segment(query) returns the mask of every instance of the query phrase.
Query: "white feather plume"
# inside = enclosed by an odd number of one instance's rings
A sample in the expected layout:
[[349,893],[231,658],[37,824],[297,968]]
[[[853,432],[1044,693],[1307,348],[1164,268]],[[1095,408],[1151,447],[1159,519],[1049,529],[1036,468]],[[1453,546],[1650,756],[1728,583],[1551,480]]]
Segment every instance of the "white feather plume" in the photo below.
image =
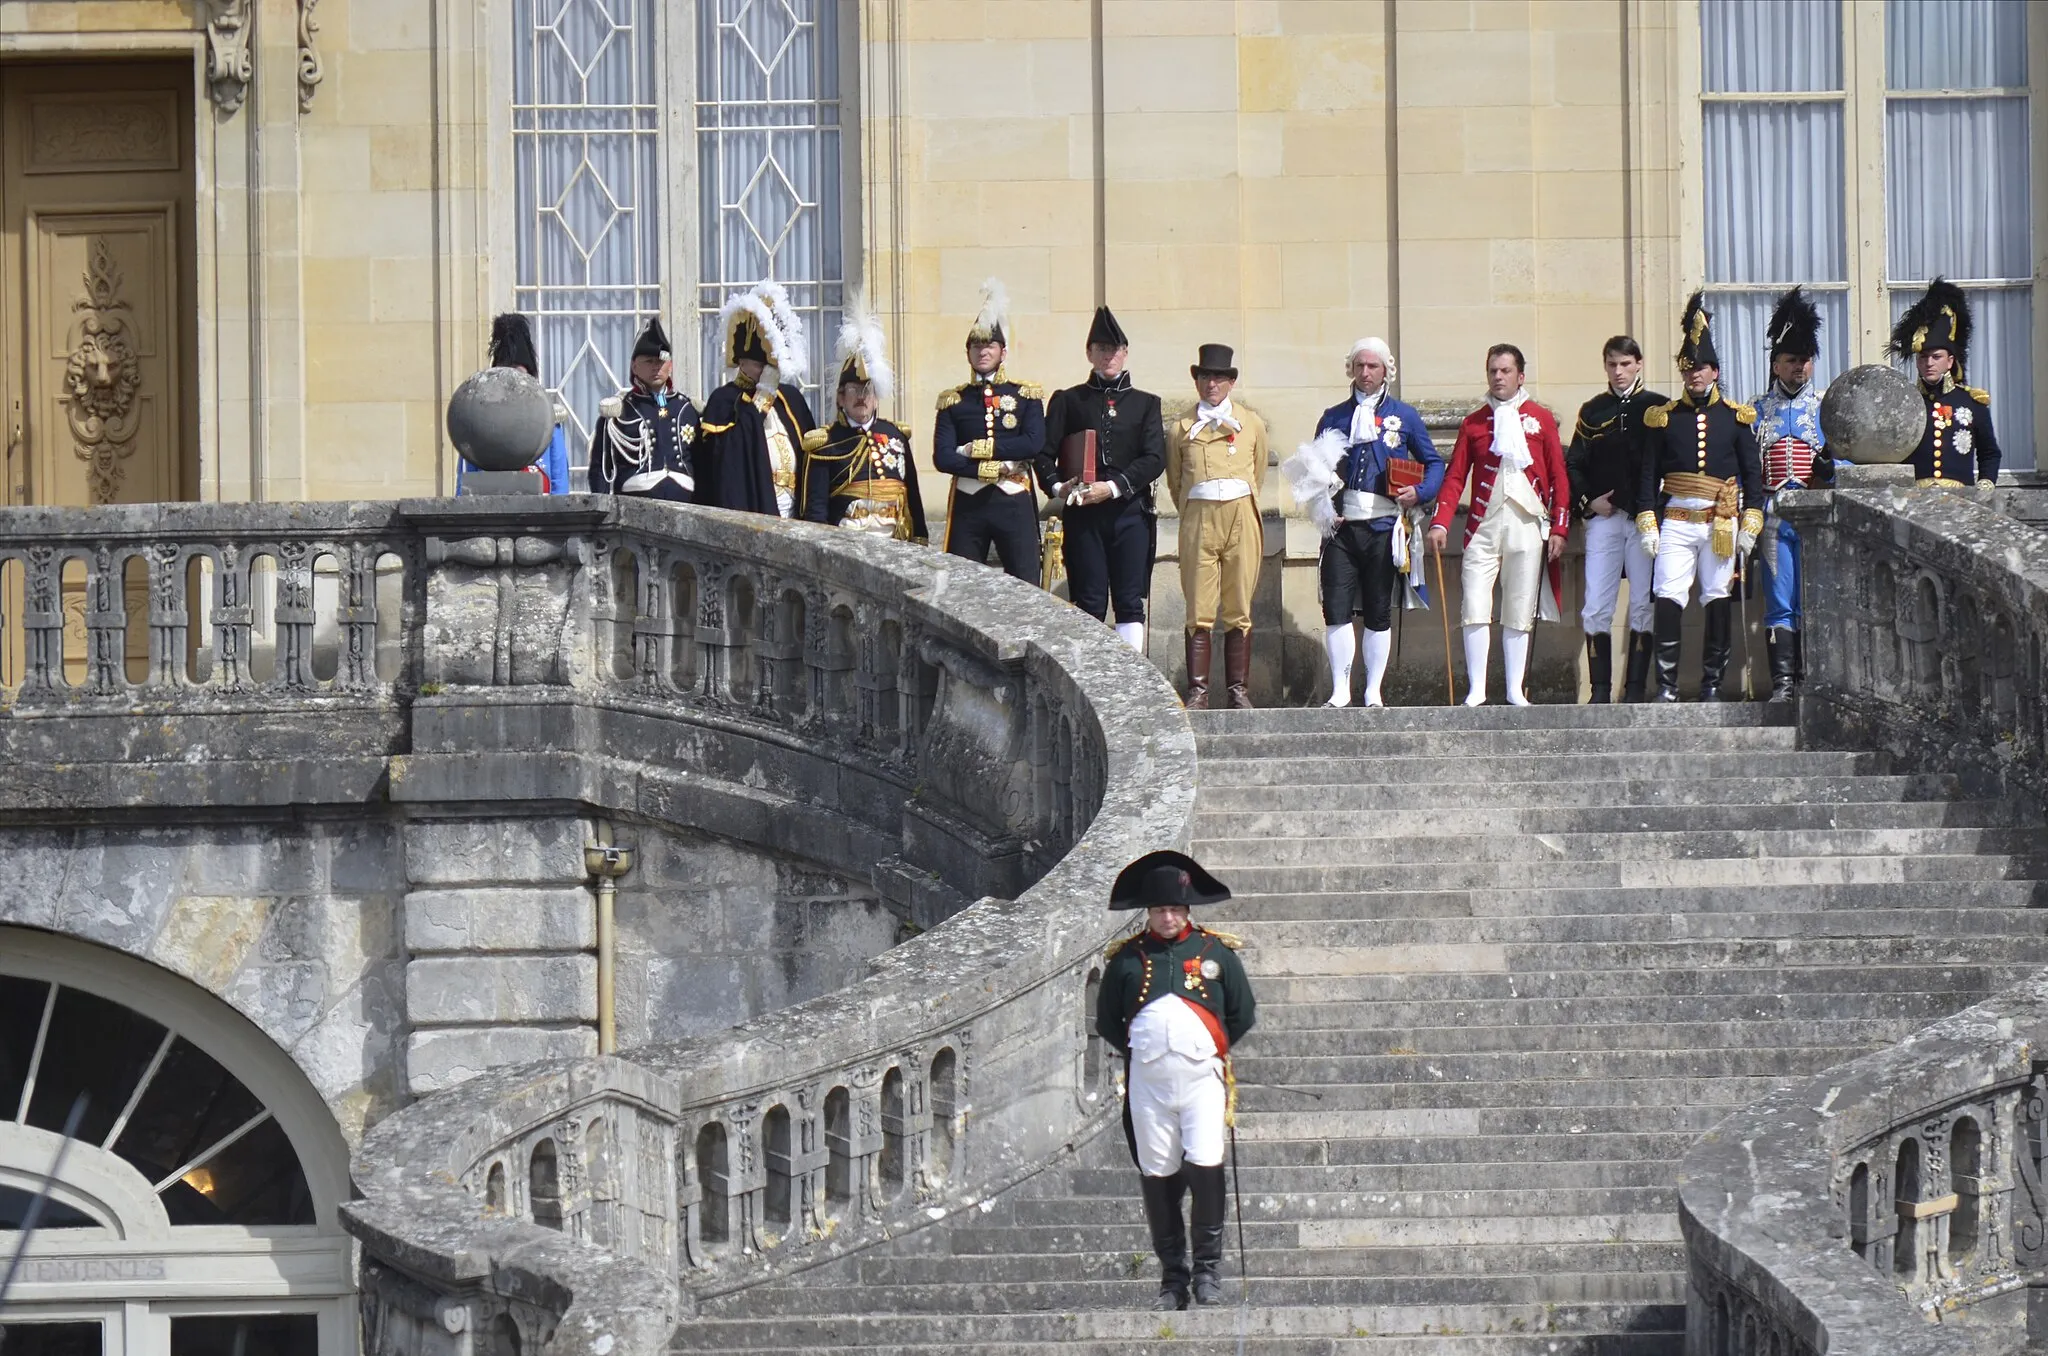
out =
[[867,308],[864,297],[856,292],[848,301],[839,331],[835,367],[842,370],[849,359],[858,356],[879,404],[887,404],[894,394],[894,374],[887,355],[886,339],[879,321]]
[[785,373],[789,369],[772,360],[779,358],[778,345],[781,341],[781,331],[770,308],[754,289],[731,294],[722,306],[719,316],[721,340],[721,353],[725,358],[725,379],[731,381],[738,370],[730,358],[733,334],[742,314],[750,316],[761,329],[771,360],[771,366],[780,366]]
[[788,380],[801,384],[809,375],[809,355],[807,339],[801,315],[794,309],[784,285],[772,280],[762,280],[754,290],[767,306],[773,317],[776,334],[780,336],[780,347],[776,346],[775,335],[770,335],[770,346],[778,367]]
[[972,336],[991,336],[999,329],[1003,331],[1007,342],[1008,328],[1009,299],[1006,288],[999,278],[991,276],[981,283],[982,305],[970,330]]
[[1346,438],[1336,430],[1325,430],[1311,441],[1300,445],[1296,453],[1282,462],[1279,469],[1294,498],[1324,537],[1333,536],[1336,526],[1336,513],[1330,499],[1341,483],[1336,469],[1346,450]]

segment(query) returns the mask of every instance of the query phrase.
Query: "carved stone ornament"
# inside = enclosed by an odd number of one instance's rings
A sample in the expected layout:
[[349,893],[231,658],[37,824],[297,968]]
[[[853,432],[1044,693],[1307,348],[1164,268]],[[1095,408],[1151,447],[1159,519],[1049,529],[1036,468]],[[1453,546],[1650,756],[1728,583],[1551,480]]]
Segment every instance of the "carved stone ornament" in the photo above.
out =
[[310,111],[315,89],[324,77],[324,70],[314,41],[321,28],[312,15],[319,0],[299,0],[298,49],[298,76],[300,108],[302,112]]
[[89,249],[84,278],[86,293],[73,301],[73,310],[81,315],[78,337],[67,363],[65,379],[68,421],[75,443],[74,454],[87,465],[94,503],[112,503],[125,475],[124,461],[133,454],[140,413],[137,396],[141,383],[141,365],[128,336],[130,306],[121,294],[124,279],[104,236],[94,236]]
[[209,85],[215,102],[223,111],[231,114],[239,110],[244,102],[253,73],[249,26],[252,17],[250,0],[206,0],[206,26]]

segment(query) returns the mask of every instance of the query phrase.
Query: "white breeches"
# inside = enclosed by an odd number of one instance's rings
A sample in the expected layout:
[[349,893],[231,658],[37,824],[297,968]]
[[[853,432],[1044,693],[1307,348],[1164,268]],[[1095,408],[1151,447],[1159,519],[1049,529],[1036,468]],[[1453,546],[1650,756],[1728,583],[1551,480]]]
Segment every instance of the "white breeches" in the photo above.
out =
[[1647,633],[1654,628],[1654,561],[1643,548],[1632,517],[1618,512],[1588,519],[1585,525],[1585,597],[1581,615],[1583,630],[1588,635],[1605,634],[1611,630],[1621,579],[1626,577],[1629,587],[1629,630]]
[[1464,546],[1462,571],[1462,622],[1466,625],[1488,625],[1493,619],[1493,594],[1496,578],[1501,586],[1500,621],[1505,628],[1526,631],[1533,629],[1538,609],[1538,594],[1546,562],[1546,526],[1508,504],[1489,505],[1489,513]]
[[1170,1052],[1148,1062],[1132,1061],[1128,1071],[1128,1097],[1140,1169],[1147,1176],[1169,1176],[1179,1171],[1183,1161],[1198,1166],[1220,1166],[1224,1155],[1226,1091],[1221,1058],[1196,1059]]
[[1729,596],[1734,574],[1735,558],[1716,555],[1710,543],[1711,525],[1666,521],[1661,526],[1655,572],[1655,595],[1684,605],[1697,578],[1701,604]]

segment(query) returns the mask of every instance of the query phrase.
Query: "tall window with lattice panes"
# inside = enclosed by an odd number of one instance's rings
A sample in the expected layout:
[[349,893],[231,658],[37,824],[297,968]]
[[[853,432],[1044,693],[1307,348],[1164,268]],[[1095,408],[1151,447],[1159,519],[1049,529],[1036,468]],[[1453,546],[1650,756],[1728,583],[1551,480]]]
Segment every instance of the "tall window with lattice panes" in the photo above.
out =
[[1968,365],[1969,382],[1992,391],[2007,468],[2032,467],[2034,432],[2031,192],[2034,154],[2027,83],[2030,24],[2048,22],[2048,6],[2007,0],[1701,0],[1701,271],[1714,313],[1725,388],[1735,399],[1753,398],[1769,379],[1764,328],[1774,295],[1797,282],[1810,289],[1825,322],[1815,379],[1824,383],[1849,365],[1878,360],[1891,325],[1936,274],[1960,283],[1971,300],[1976,324]]

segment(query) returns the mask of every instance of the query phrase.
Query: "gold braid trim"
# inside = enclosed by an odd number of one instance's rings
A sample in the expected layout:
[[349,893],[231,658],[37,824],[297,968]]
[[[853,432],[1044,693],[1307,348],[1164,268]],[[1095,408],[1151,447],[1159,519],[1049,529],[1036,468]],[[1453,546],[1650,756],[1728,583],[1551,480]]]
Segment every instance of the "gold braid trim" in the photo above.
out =
[[1761,535],[1764,523],[1764,515],[1761,509],[1754,508],[1744,509],[1741,518],[1741,531],[1756,536]]
[[714,435],[729,431],[735,427],[733,423],[716,424],[707,421],[699,423],[701,432],[708,435]]
[[941,393],[937,399],[937,410],[942,412],[959,403],[961,396],[960,390],[956,388]]
[[829,438],[828,430],[815,428],[805,432],[801,436],[801,447],[807,453],[815,453],[827,445]]
[[1205,935],[1213,938],[1228,948],[1234,950],[1242,950],[1245,944],[1240,936],[1203,926],[1197,926],[1195,930]]
[[993,482],[1001,478],[1003,473],[1002,463],[988,460],[981,460],[976,463],[976,478],[984,482]]
[[1018,382],[1018,395],[1023,398],[1043,401],[1045,397],[1045,390],[1041,384],[1034,382]]
[[1635,527],[1639,533],[1648,533],[1656,530],[1658,526],[1657,516],[1654,511],[1645,510],[1636,514]]
[[1754,406],[1749,404],[1737,404],[1732,406],[1738,422],[1744,425],[1754,425],[1757,416]]
[[1648,409],[1644,415],[1644,424],[1646,428],[1663,428],[1668,425],[1670,413],[1676,406],[1677,402],[1673,401]]
[[1988,408],[1991,402],[1989,392],[1981,388],[1966,386],[1964,388],[1974,400]]
[[1235,1128],[1237,1123],[1238,1095],[1238,1086],[1234,1074],[1233,1060],[1227,1053],[1222,1059],[1223,1071],[1226,1087],[1226,1103],[1225,1120],[1227,1128]]

